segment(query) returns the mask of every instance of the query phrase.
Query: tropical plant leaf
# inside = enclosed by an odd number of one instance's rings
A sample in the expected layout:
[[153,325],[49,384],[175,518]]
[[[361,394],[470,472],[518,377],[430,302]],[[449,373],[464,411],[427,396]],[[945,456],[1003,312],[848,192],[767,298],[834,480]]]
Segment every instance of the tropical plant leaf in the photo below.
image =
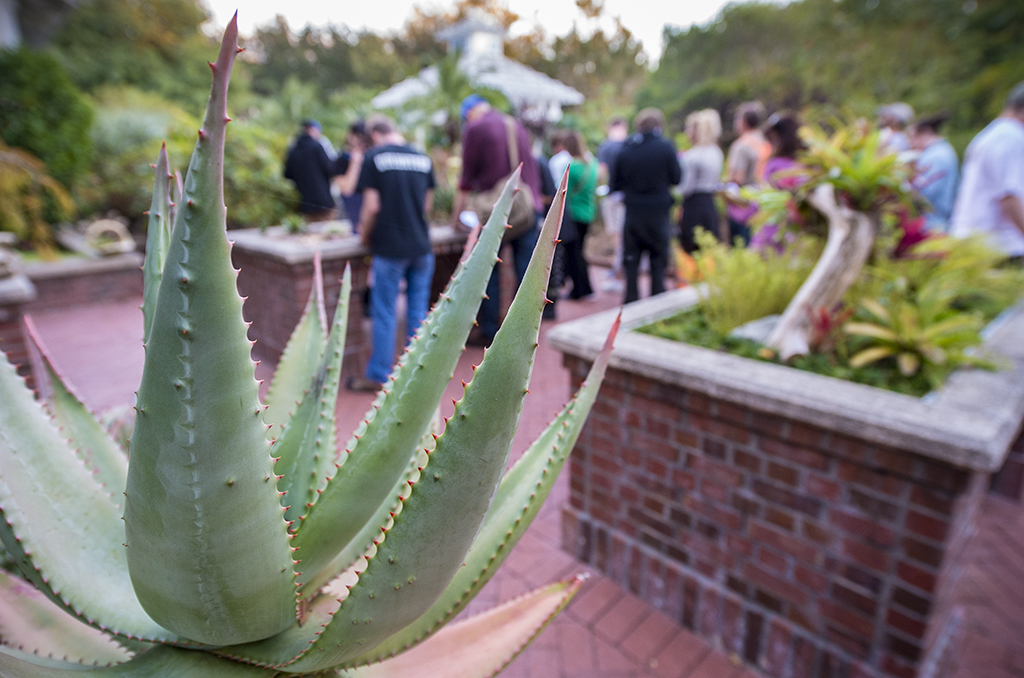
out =
[[568,603],[578,590],[586,577],[579,577],[544,587],[471,618],[447,627],[420,645],[403,654],[378,664],[337,672],[338,678],[388,678],[414,675],[418,678],[491,678],[501,672],[546,626]]
[[[308,301],[300,320],[291,334],[279,361],[265,398],[264,420],[270,427],[267,434],[272,440],[278,436],[304,396],[310,389],[327,342],[328,332],[324,295],[321,255],[318,250],[314,255],[314,273],[312,287]],[[339,297],[339,306],[343,300],[347,309],[348,297]],[[347,326],[347,317],[343,317],[343,323]]]
[[895,354],[895,348],[886,346],[874,347],[863,350],[850,357],[849,361],[850,367],[859,368]]
[[237,51],[237,24],[231,21],[215,65],[210,102],[185,181],[184,203],[178,212],[157,299],[158,313],[151,330],[137,402],[137,415],[132,437],[124,519],[131,581],[144,608],[160,624],[179,635],[212,646],[273,636],[294,622],[294,575],[288,536],[277,491],[245,324],[227,239],[223,190],[223,158],[228,80]]
[[899,342],[899,336],[891,330],[876,324],[857,322],[847,322],[844,326],[844,331],[848,334],[870,337],[887,341],[895,342]]

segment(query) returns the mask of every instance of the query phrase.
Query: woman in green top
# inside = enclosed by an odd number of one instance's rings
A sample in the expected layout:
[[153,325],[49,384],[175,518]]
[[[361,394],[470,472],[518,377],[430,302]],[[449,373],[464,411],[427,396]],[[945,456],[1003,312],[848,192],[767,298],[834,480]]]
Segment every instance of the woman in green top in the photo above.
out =
[[584,242],[588,229],[596,214],[597,204],[595,193],[598,181],[598,161],[589,152],[581,134],[574,130],[564,130],[561,146],[572,156],[569,170],[565,217],[560,234],[561,243],[565,250],[565,268],[567,276],[572,280],[573,288],[569,295],[572,300],[591,296],[593,292],[584,255]]

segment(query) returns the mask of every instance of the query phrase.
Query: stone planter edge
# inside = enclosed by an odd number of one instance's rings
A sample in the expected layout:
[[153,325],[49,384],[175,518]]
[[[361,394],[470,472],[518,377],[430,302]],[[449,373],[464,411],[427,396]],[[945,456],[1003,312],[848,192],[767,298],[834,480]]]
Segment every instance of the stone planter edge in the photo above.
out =
[[[672,315],[697,302],[697,292],[690,286],[623,306],[623,320],[610,363],[612,367],[697,391],[767,413],[783,416],[879,444],[899,447],[973,471],[992,472],[1000,468],[1024,418],[1024,301],[1007,311],[994,323],[983,347],[1002,357],[1001,369],[995,372],[977,369],[956,371],[939,391],[918,398],[639,333],[634,329]],[[618,311],[608,311],[558,325],[547,334],[547,340],[557,351],[593,361]]]

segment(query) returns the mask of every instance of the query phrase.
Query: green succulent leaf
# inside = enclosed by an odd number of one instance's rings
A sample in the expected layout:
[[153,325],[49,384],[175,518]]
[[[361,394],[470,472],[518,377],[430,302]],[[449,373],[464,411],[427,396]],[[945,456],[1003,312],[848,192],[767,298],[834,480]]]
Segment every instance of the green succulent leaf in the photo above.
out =
[[141,603],[154,620],[179,635],[211,646],[250,641],[276,634],[293,623],[295,594],[293,564],[258,397],[258,388],[228,244],[223,193],[223,165],[228,79],[237,51],[237,25],[229,24],[216,64],[210,102],[185,181],[184,205],[179,209],[158,294],[158,309],[147,346],[131,448],[124,517],[130,578]]
[[400,362],[383,397],[378,400],[361,435],[341,460],[342,464],[298,526],[293,544],[297,549],[299,580],[302,584],[315,575],[341,551],[389,498],[390,493],[416,452],[416,445],[426,430],[455,368],[475,319],[485,286],[494,265],[519,175],[518,169],[509,180],[470,257],[458,271],[420,328],[409,350]]
[[[268,437],[272,439],[280,435],[285,425],[311,387],[311,381],[315,376],[327,343],[328,330],[324,296],[324,290],[321,257],[318,250],[314,255],[314,271],[313,284],[307,304],[298,324],[293,331],[279,361],[265,399],[264,421],[270,426]],[[339,302],[344,301],[347,309],[348,297],[342,296]],[[347,324],[347,315],[343,320]]]
[[144,296],[142,306],[144,322],[144,341],[148,339],[155,315],[157,295],[169,244],[172,223],[171,184],[173,177],[170,172],[166,144],[162,144],[157,163],[154,167],[155,177],[152,202],[148,215],[146,254],[143,266],[144,286]]
[[0,678],[72,678],[76,677],[116,678],[273,678],[276,672],[224,660],[208,653],[181,649],[168,646],[158,646],[125,663],[107,667],[90,669],[81,665],[45,660],[23,653],[0,648]]
[[460,613],[494,575],[537,515],[573,448],[596,397],[610,358],[612,346],[620,322],[616,320],[601,351],[579,391],[524,454],[505,475],[481,529],[471,547],[463,565],[444,592],[426,613],[403,630],[369,652],[361,655],[349,663],[354,666],[381,661],[398,654],[424,640]]
[[128,463],[125,454],[60,374],[49,352],[43,343],[31,318],[25,317],[26,332],[40,354],[48,376],[52,392],[48,400],[48,406],[61,433],[70,440],[71,446],[85,465],[93,474],[94,480],[100,484],[109,495],[114,505],[120,508],[123,502]]
[[337,671],[338,678],[392,678],[396,676],[416,676],[420,678],[491,678],[501,672],[547,625],[569,603],[586,577],[580,577],[547,586],[491,609],[479,615],[445,628],[427,641],[398,657],[362,668]]
[[114,634],[150,640],[174,640],[174,636],[156,624],[143,610],[132,589],[123,545],[124,534],[119,511],[104,488],[93,479],[91,471],[79,460],[8,362],[3,359],[0,363],[0,469],[0,539],[27,579],[56,603],[91,624]]
[[47,598],[30,584],[0,570],[0,637],[4,645],[43,657],[50,657],[69,662],[77,662],[88,665],[106,665],[128,661],[132,656],[127,650],[116,643],[105,633],[81,623]]
[[321,361],[314,374],[301,403],[272,448],[272,453],[278,458],[274,471],[281,477],[277,486],[283,494],[281,501],[286,510],[285,519],[290,522],[302,516],[336,466],[336,408],[347,327],[349,299],[351,294],[351,269],[346,267],[332,329]]

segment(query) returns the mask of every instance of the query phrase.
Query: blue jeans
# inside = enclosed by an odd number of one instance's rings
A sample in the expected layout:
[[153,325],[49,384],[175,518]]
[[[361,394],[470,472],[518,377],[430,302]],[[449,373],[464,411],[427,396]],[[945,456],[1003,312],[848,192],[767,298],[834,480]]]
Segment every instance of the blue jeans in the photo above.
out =
[[412,337],[427,314],[434,269],[434,255],[429,253],[418,257],[408,258],[392,258],[373,256],[372,261],[373,285],[370,295],[370,315],[372,322],[372,348],[365,372],[366,379],[383,384],[390,374],[395,357],[397,324],[396,305],[402,278],[406,281],[407,312],[406,327],[406,341]]
[[[499,327],[499,320],[501,296],[500,279],[500,264],[496,264],[489,279],[486,291],[487,298],[482,300],[478,316],[478,323],[482,335],[491,338],[495,335]],[[539,226],[517,238],[509,242],[513,252],[513,261],[517,279],[516,290],[523,279],[539,237]],[[539,216],[538,221],[543,219]]]

